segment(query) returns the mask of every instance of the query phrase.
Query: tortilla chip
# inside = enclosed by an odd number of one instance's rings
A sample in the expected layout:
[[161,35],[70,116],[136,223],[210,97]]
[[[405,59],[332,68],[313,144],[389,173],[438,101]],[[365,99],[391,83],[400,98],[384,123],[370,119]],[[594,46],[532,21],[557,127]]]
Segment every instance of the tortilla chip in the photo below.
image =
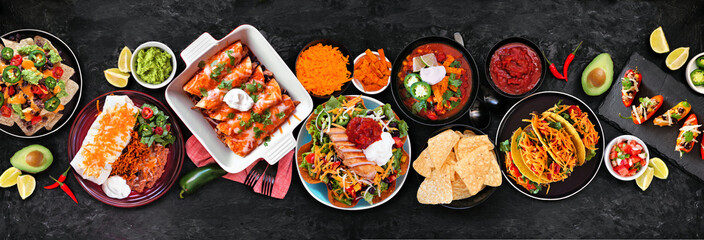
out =
[[[396,181],[390,184],[389,183],[387,190],[382,192],[380,195],[375,195],[375,196],[372,200],[372,201],[374,204],[378,203],[387,198],[393,194],[395,190],[396,185]],[[361,200],[359,201],[363,201],[365,200]]]
[[434,173],[430,178],[426,178],[421,184],[418,190],[417,194],[417,198],[420,204],[446,204],[451,202],[453,197],[452,192],[452,186],[450,181],[450,177],[443,174],[438,174]]
[[59,80],[66,81],[70,80],[71,77],[75,74],[75,70],[71,67],[65,64],[59,64],[59,65],[62,69],[64,72],[62,76],[61,76]]
[[464,158],[459,161],[455,169],[460,176],[462,180],[469,189],[471,195],[474,195],[481,191],[486,180],[486,176],[489,171],[488,169],[490,165],[489,160],[493,158],[490,154],[490,151],[473,151],[469,157]]
[[17,114],[13,114],[12,117],[15,122],[20,128],[26,136],[31,136],[38,131],[45,127],[46,123],[44,120],[33,125],[26,126],[24,125],[25,123]]
[[67,96],[60,98],[61,104],[64,105],[68,104],[77,92],[79,88],[78,84],[74,81],[69,79],[65,84],[66,88],[66,92],[69,94]]
[[328,189],[328,199],[331,204],[338,207],[343,208],[350,208],[354,207],[357,203],[357,201],[351,203],[353,204],[349,205],[348,205],[339,201],[337,201],[334,197],[333,191],[329,191]]
[[428,149],[424,149],[419,155],[418,158],[414,161],[413,162],[413,167],[421,176],[426,177],[430,177],[433,170],[433,165],[429,157]]
[[467,137],[476,135],[473,131],[469,130],[465,130],[463,133],[463,137]]
[[299,148],[296,156],[297,164],[296,166],[299,168],[300,176],[301,174],[302,179],[308,183],[313,184],[321,183],[322,181],[312,178],[308,173],[306,168],[304,168],[300,167],[304,160],[302,156],[302,154],[306,152],[310,152],[311,147],[313,142],[312,141],[310,142],[305,144]]
[[455,167],[457,160],[456,162],[455,154],[449,154],[446,160],[444,161],[442,166],[439,171],[440,174],[444,174],[446,176],[451,176],[450,180],[453,180],[453,178],[455,171]]
[[464,137],[458,141],[457,145],[458,145],[456,150],[457,158],[461,160],[468,157],[473,157],[472,152],[479,151],[488,151],[493,150],[494,147],[487,135],[473,135],[475,136]]
[[18,42],[13,41],[3,38],[2,39],[3,45],[6,47],[13,48],[11,49],[16,50],[17,48],[17,46]]
[[496,155],[494,151],[489,151],[488,160],[489,161],[488,170],[486,174],[484,184],[490,186],[497,187],[501,185],[502,181],[502,176],[500,168],[496,158]]
[[0,124],[1,124],[5,125],[9,127],[13,126],[15,123],[15,122],[12,118],[8,117],[0,116]]
[[[46,126],[45,126],[47,130],[52,130],[52,129],[58,121],[62,118],[63,114],[51,112],[49,112],[45,115],[43,116],[47,117]],[[43,111],[45,111],[44,109]]]
[[58,53],[59,51],[54,46],[51,42],[51,41],[47,39],[40,36],[35,36],[33,40],[35,44],[36,44],[40,47],[43,48],[44,44],[48,44],[50,49],[55,51]]
[[447,156],[451,153],[452,149],[459,139],[461,137],[453,131],[449,129],[429,139],[428,142],[429,157],[433,163],[433,165],[437,170],[441,167],[443,162],[447,159]]
[[472,195],[467,187],[461,179],[459,175],[460,174],[455,173],[453,179],[456,179],[451,181],[452,186],[452,190],[453,200],[459,200],[471,197]]
[[34,40],[31,38],[27,38],[20,40],[19,43],[15,44],[13,48],[17,54],[17,50],[23,47],[27,46],[34,45]]

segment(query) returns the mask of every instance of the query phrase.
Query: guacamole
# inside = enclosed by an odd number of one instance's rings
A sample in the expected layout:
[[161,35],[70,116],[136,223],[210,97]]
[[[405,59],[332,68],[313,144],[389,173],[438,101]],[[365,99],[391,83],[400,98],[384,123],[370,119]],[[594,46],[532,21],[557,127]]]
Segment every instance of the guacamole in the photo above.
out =
[[159,48],[155,47],[151,47],[140,50],[137,54],[136,69],[133,69],[138,77],[138,80],[152,84],[158,84],[164,82],[170,75],[173,69],[172,65],[171,56],[170,54]]

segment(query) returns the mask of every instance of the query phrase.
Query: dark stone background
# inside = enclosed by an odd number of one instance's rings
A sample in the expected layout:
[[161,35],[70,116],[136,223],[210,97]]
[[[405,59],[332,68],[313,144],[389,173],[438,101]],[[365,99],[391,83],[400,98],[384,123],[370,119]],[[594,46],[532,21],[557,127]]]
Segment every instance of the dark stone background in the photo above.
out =
[[[482,74],[484,60],[493,44],[509,36],[523,36],[538,42],[550,59],[560,63],[581,39],[584,43],[571,68],[568,84],[548,77],[540,89],[567,91],[596,107],[603,98],[585,96],[577,79],[585,65],[600,52],[612,53],[615,72],[619,72],[631,54],[638,52],[664,66],[665,55],[657,55],[649,49],[648,36],[658,25],[664,27],[671,49],[690,45],[691,56],[703,50],[704,2],[672,0],[662,1],[474,1],[470,2],[392,1],[227,1],[96,1],[37,1],[3,0],[0,6],[0,33],[23,28],[43,29],[57,35],[71,46],[81,63],[84,76],[82,106],[96,96],[116,89],[106,83],[102,71],[115,66],[120,49],[126,45],[133,49],[145,41],[154,40],[164,42],[178,53],[204,31],[219,39],[239,25],[247,23],[257,27],[291,67],[302,45],[318,38],[330,38],[342,42],[355,55],[369,48],[384,48],[392,60],[406,44],[419,37],[435,35],[447,36],[460,31]],[[591,184],[576,196],[557,202],[545,202],[529,199],[505,183],[487,202],[475,208],[462,211],[418,204],[415,197],[419,182],[413,176],[394,199],[374,209],[357,212],[338,211],[320,204],[304,190],[298,178],[294,175],[289,193],[283,201],[254,194],[241,184],[218,179],[193,196],[179,200],[177,186],[152,204],[134,209],[119,209],[104,204],[87,195],[71,176],[68,181],[80,203],[76,205],[60,191],[47,191],[40,187],[50,183],[49,175],[58,176],[69,163],[65,151],[69,125],[49,136],[32,140],[3,137],[0,142],[0,169],[7,169],[11,155],[25,145],[40,143],[50,148],[56,156],[54,165],[48,171],[36,175],[38,188],[28,200],[20,200],[16,188],[0,189],[0,237],[9,239],[32,238],[202,238],[225,237],[254,238],[502,238],[637,238],[704,238],[704,212],[703,183],[672,166],[668,180],[655,179],[649,189],[643,193],[633,182],[621,182],[602,169]],[[412,139],[415,156],[433,128],[424,128],[412,123]],[[148,93],[163,101],[163,90],[148,90],[132,81],[126,88]],[[622,133],[605,124],[606,141]],[[488,132],[493,139],[501,113],[494,113],[495,120]],[[393,101],[388,91],[374,97],[386,102]],[[671,72],[679,81],[684,81],[684,69]],[[186,159],[182,172],[191,171],[195,166]],[[179,60],[178,71],[184,70],[184,63]],[[352,86],[345,94],[358,93]],[[457,123],[469,123],[466,115]]]

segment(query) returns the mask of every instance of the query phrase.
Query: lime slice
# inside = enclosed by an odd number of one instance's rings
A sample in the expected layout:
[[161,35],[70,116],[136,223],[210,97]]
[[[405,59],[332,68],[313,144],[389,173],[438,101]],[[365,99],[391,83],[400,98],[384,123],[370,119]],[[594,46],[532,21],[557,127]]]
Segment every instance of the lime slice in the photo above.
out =
[[421,61],[420,57],[414,57],[413,60],[413,72],[419,72],[424,66],[425,68],[425,64]]
[[132,54],[130,50],[126,45],[121,51],[118,61],[118,68],[120,72],[126,73],[131,71],[130,67],[130,63],[132,56]]
[[432,53],[428,53],[430,54],[426,54],[420,57],[421,61],[427,66],[431,67],[436,66],[438,66],[438,63],[436,58],[434,54]]
[[30,175],[22,175],[17,178],[17,185],[20,196],[23,200],[30,196],[33,192],[34,191],[36,186],[36,182],[34,177]]
[[667,179],[667,178],[669,174],[669,170],[664,161],[659,158],[651,158],[649,163],[648,166],[653,168],[654,170],[654,176],[660,179]]
[[112,68],[104,71],[105,77],[108,82],[112,85],[119,88],[122,88],[126,86],[130,75],[126,73],[121,72],[118,68]]
[[671,70],[676,70],[680,68],[684,65],[688,58],[689,54],[689,47],[681,47],[674,50],[669,54],[668,55],[666,59],[666,66]]
[[7,188],[13,186],[17,183],[17,177],[21,175],[21,171],[15,167],[11,167],[6,170],[0,176],[0,187],[5,188]]
[[636,179],[636,184],[644,191],[648,188],[653,178],[654,172],[653,168],[651,167],[647,167],[646,171],[640,176],[637,178]]
[[653,31],[650,36],[650,43],[651,49],[655,52],[660,54],[669,52],[669,46],[665,37],[662,27],[659,27]]

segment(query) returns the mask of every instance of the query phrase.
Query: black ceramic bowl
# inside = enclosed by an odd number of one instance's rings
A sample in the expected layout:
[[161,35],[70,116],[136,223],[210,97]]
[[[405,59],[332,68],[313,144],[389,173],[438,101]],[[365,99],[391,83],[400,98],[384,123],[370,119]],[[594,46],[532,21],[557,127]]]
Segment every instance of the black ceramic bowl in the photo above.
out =
[[[437,36],[431,36],[418,39],[407,45],[400,53],[395,60],[392,69],[391,84],[391,91],[394,99],[398,107],[405,116],[418,123],[429,126],[439,126],[448,124],[455,121],[467,113],[467,112],[475,100],[477,95],[479,86],[477,65],[473,58],[469,53],[462,45],[451,39]],[[432,120],[421,117],[415,114],[407,107],[403,104],[403,100],[399,91],[403,86],[403,81],[399,78],[398,73],[402,68],[404,59],[415,49],[420,46],[429,43],[442,43],[458,50],[463,56],[471,69],[471,73],[469,81],[471,81],[471,88],[469,92],[468,100],[462,108],[453,115],[441,120]]]
[[[353,58],[351,58],[350,52],[340,43],[336,41],[328,39],[319,39],[311,42],[304,46],[301,50],[297,56],[296,60],[296,64],[294,66],[294,71],[296,70],[296,66],[299,58],[302,52],[306,50],[310,47],[321,43],[324,45],[328,45],[333,47],[337,47],[340,52],[346,57],[348,58],[348,63],[347,68],[350,73],[350,79],[352,78],[354,69]],[[349,87],[352,82],[350,80],[342,85],[340,91],[335,91],[331,94],[322,96],[314,94],[309,92],[311,96],[312,96],[318,99],[326,100],[333,96],[338,97]]]
[[[482,203],[490,197],[495,191],[497,187],[486,186],[475,195],[471,197],[459,200],[455,200],[448,204],[443,204],[442,206],[452,209],[466,209],[471,208],[478,205]],[[478,129],[474,127],[466,125],[460,124],[453,124],[442,127],[431,134],[430,137],[436,136],[437,135],[448,129],[450,129],[462,132],[466,130],[470,130],[477,135],[486,135],[485,133]],[[423,181],[425,178],[416,172],[419,182]],[[428,147],[426,139],[424,146],[424,149]],[[494,152],[499,151],[495,147]],[[498,160],[498,155],[496,155],[496,156]]]
[[[512,37],[503,40],[494,45],[489,52],[486,58],[485,65],[485,77],[488,83],[496,92],[505,97],[510,98],[518,99],[523,98],[537,91],[540,86],[543,82],[546,76],[548,67],[549,67],[543,56],[542,52],[538,45],[529,40],[525,38],[519,37]],[[541,67],[541,74],[539,80],[533,88],[527,92],[519,95],[509,94],[505,92],[498,88],[492,79],[490,72],[490,66],[491,60],[495,52],[501,47],[505,45],[512,43],[520,43],[526,45],[535,51],[540,59]]]

